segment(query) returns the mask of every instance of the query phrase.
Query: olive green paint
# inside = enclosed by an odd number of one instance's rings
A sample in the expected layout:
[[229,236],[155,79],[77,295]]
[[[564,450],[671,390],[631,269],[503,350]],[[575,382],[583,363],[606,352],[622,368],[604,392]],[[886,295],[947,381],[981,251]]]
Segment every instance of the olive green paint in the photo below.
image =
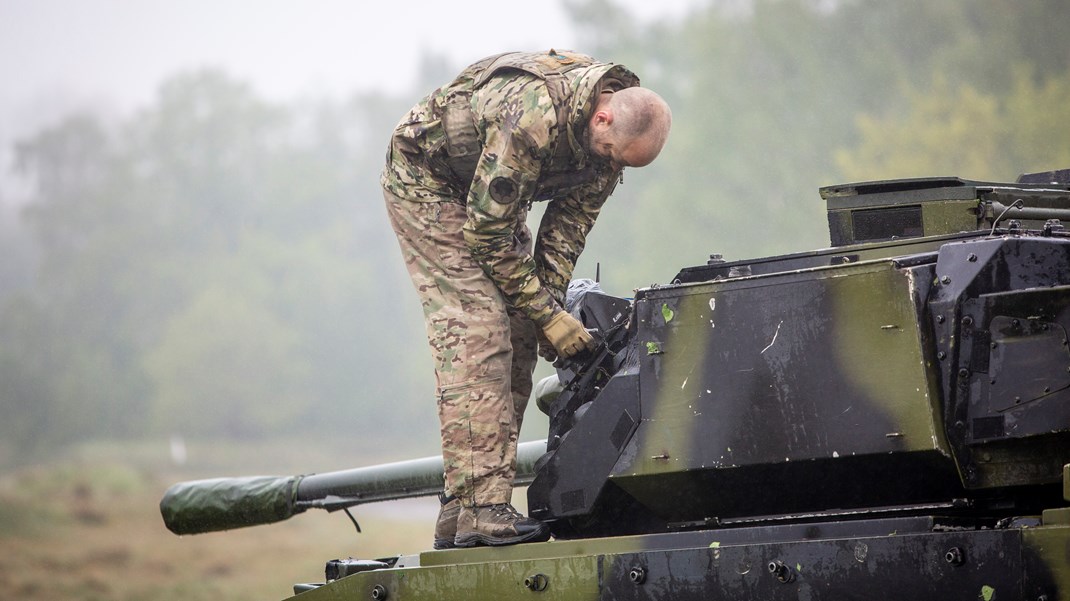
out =
[[1070,600],[1070,526],[1060,525],[1047,526],[1023,529],[1022,534],[1023,545],[1039,558],[1048,571],[1055,587],[1061,594],[1056,597],[1049,596],[1050,601],[1060,600],[1065,601]]
[[1063,496],[1064,500],[1070,501],[1070,464],[1065,464],[1063,470],[1063,474],[1062,478],[1063,482]]
[[976,230],[980,225],[977,217],[979,204],[975,199],[924,203],[922,207],[922,219],[923,235],[933,235],[946,234]]
[[426,552],[420,554],[420,567],[362,572],[333,582],[331,586],[319,588],[300,594],[301,601],[348,601],[371,598],[373,588],[378,584],[387,590],[387,599],[436,599],[457,598],[469,594],[475,599],[522,598],[536,593],[524,587],[524,579],[537,574],[546,576],[548,584],[546,589],[538,593],[538,600],[571,601],[598,599],[600,565],[607,555],[638,552],[647,549],[650,536],[627,536],[621,537],[549,542],[499,547],[483,547]]
[[665,323],[671,322],[674,316],[674,311],[667,303],[663,303],[661,308],[661,312]]
[[593,539],[559,540],[543,543],[535,543],[498,547],[482,547],[424,552],[420,556],[420,563],[423,567],[502,561],[532,561],[573,556],[640,552],[651,547],[649,535],[636,535]]
[[[664,327],[665,343],[647,343],[648,355],[667,348],[673,359],[660,363],[656,400],[643,402],[644,441],[627,473],[615,473],[614,477],[642,476],[705,468],[731,468],[734,464],[731,449],[726,448],[722,461],[703,466],[690,464],[694,438],[708,435],[693,428],[695,413],[716,408],[705,400],[710,390],[696,389],[698,369],[717,360],[705,355],[717,346],[708,342],[718,336],[717,324],[726,318],[724,312],[740,291],[758,288],[789,296],[816,280],[823,283],[822,294],[830,298],[833,309],[830,325],[835,342],[829,352],[839,365],[838,371],[863,393],[858,402],[867,404],[866,410],[884,415],[895,428],[881,434],[881,440],[866,443],[884,453],[888,450],[951,453],[944,436],[935,367],[924,362],[921,329],[914,303],[914,283],[909,272],[897,268],[890,260],[873,260],[842,266],[814,268],[731,281],[697,283],[675,298],[674,319]],[[784,345],[786,354],[795,341],[779,332],[777,324],[773,322],[756,352],[774,354]],[[805,312],[821,305],[821,300],[797,299],[795,314],[786,314],[784,319],[803,319]],[[666,304],[654,292],[637,302],[655,304],[646,315],[662,313]],[[640,499],[642,484],[619,480],[618,484]]]
[[831,238],[836,246],[867,241],[857,239],[855,233],[855,212],[859,210],[866,211],[881,209],[920,207],[921,236],[933,236],[973,231],[983,226],[982,220],[978,219],[978,202],[975,191],[964,188],[959,193],[960,198],[918,202],[904,202],[885,195],[852,196],[844,199],[830,199],[828,203],[828,216]]
[[[707,338],[715,328],[695,326],[715,319],[711,308],[715,303],[710,295],[700,292],[676,298],[676,309],[672,312],[675,319],[670,323],[666,321],[666,345],[671,345],[670,352],[678,357],[687,356],[688,361],[674,360],[661,362],[662,371],[654,403],[643,402],[642,412],[650,435],[645,448],[640,449],[639,474],[672,472],[680,469],[679,461],[693,445],[693,437],[702,435],[689,425],[688,401],[703,393],[688,387],[690,376],[696,367],[706,364]],[[667,305],[662,303],[662,315]]]
[[1070,525],[1070,507],[1065,507],[1061,508],[1055,508],[1043,510],[1042,515],[1042,523],[1046,525]]
[[874,261],[854,265],[838,272],[844,276],[830,282],[830,291],[835,300],[837,343],[834,347],[841,366],[840,373],[863,391],[873,410],[884,413],[898,428],[886,434],[902,442],[902,450],[936,449],[950,457],[950,449],[944,437],[938,390],[939,380],[932,365],[927,365],[921,351],[925,346],[921,338],[924,325],[918,322],[913,301],[915,284],[910,273],[896,269],[890,261]]

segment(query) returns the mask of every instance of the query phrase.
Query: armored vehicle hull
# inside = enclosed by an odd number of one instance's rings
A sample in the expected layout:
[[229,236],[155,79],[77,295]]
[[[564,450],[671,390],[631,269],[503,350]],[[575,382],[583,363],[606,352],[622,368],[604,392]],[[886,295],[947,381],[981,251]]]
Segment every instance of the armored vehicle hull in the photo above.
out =
[[936,599],[1065,599],[1068,587],[1066,547],[1070,540],[1070,525],[1012,525],[998,529],[972,529],[956,521],[927,517],[906,517],[888,519],[840,520],[538,543],[512,547],[438,551],[389,560],[377,569],[360,572],[361,566],[336,566],[337,579],[324,586],[297,586],[301,601],[345,601],[375,599],[458,599],[462,598],[584,600],[607,599],[767,600]]
[[[519,483],[527,484],[530,514],[551,524],[554,541],[503,548],[456,549],[374,560],[331,560],[323,583],[294,586],[301,600],[492,598],[601,599],[1014,599],[1070,601],[1070,237],[1056,220],[1070,216],[1070,187],[1061,172],[1008,185],[944,178],[855,184],[822,189],[829,209],[831,249],[729,263],[714,255],[708,264],[684,268],[663,285],[638,290],[632,300],[589,292],[569,309],[602,339],[597,351],[558,367],[561,392],[545,405],[551,421],[547,441],[525,445]],[[442,465],[431,458],[399,470],[398,465],[284,480],[256,503],[261,513],[193,501],[197,495],[216,498],[253,487],[237,480],[176,485],[161,504],[169,527],[178,532],[194,532],[283,519],[307,507],[341,508],[375,500],[438,492]],[[410,477],[381,483],[399,472],[419,475],[419,487]]]

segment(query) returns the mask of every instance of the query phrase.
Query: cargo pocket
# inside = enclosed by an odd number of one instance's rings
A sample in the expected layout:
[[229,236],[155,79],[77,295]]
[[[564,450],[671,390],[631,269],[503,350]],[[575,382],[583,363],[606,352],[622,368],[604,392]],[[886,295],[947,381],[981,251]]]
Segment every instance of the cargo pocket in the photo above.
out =
[[445,136],[446,162],[455,177],[461,182],[469,182],[473,177],[482,152],[482,147],[471,106],[470,94],[451,96],[442,107],[442,124]]
[[501,375],[469,380],[459,384],[443,387],[440,391],[438,411],[440,418],[444,466],[451,490],[469,493],[487,487],[487,479],[500,479],[509,473],[512,459],[507,452],[515,427],[511,395],[507,389],[508,379]]

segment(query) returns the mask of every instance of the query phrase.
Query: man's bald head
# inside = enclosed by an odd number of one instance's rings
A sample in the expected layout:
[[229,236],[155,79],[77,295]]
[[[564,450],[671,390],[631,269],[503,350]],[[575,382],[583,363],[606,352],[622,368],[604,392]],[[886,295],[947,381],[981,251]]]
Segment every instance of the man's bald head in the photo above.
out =
[[671,111],[665,101],[656,93],[646,88],[632,87],[609,94],[602,94],[590,121],[590,150],[595,154],[609,159],[619,166],[641,167],[651,163],[659,154],[667,139],[671,125]]

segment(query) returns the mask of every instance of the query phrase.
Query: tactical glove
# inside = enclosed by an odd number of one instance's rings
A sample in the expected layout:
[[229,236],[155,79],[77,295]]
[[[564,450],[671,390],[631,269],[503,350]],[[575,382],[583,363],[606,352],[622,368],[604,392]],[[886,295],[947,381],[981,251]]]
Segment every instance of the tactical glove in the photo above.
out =
[[542,329],[537,329],[537,352],[540,357],[552,363],[557,360],[557,352],[551,343],[550,343]]
[[595,343],[592,337],[584,328],[581,322],[568,313],[561,310],[542,328],[546,337],[561,357],[568,358],[585,349],[593,347]]

